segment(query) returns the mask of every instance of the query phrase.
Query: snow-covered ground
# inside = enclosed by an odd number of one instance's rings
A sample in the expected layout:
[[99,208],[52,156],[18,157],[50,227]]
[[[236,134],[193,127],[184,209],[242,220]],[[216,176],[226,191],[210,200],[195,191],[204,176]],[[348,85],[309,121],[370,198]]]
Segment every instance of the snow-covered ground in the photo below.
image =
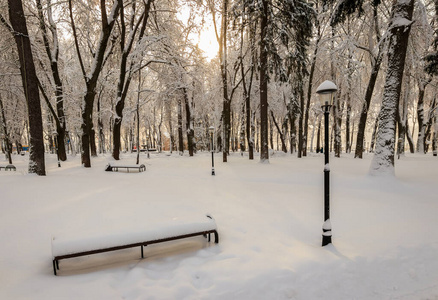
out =
[[[430,156],[409,155],[396,162],[396,178],[380,178],[367,175],[371,156],[359,161],[346,154],[340,159],[331,158],[331,221],[333,228],[333,245],[320,247],[323,218],[323,156],[314,154],[302,159],[276,152],[271,156],[269,165],[233,153],[228,163],[221,163],[221,154],[216,155],[216,176],[211,176],[211,157],[209,153],[199,153],[195,157],[161,154],[141,155],[141,162],[146,165],[148,171],[141,173],[104,172],[105,165],[112,160],[109,154],[92,159],[92,169],[82,168],[79,156],[71,157],[58,168],[54,154],[46,157],[47,176],[41,177],[27,174],[27,157],[13,156],[16,172],[0,171],[0,299],[277,299],[438,299],[438,158]],[[75,233],[83,235],[125,231],[138,227],[149,227],[176,218],[197,218],[208,213],[215,218],[220,236],[220,244],[209,243],[199,237],[145,247],[145,259],[140,259],[140,249],[136,248],[60,261],[59,277],[52,274],[51,236]],[[122,161],[128,164],[135,164],[135,155],[125,154]],[[3,155],[0,164],[7,164]]]

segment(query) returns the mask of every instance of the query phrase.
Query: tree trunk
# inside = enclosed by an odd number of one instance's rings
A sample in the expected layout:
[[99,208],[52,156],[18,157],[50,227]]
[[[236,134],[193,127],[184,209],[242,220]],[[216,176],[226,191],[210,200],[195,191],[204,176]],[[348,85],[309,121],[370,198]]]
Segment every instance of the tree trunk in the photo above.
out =
[[346,139],[345,143],[346,147],[345,151],[346,153],[350,153],[351,152],[351,148],[352,140],[351,142],[353,130],[350,130],[351,110],[351,97],[349,91],[346,96],[347,107],[346,118]]
[[98,135],[99,149],[99,153],[105,153],[105,137],[103,129],[103,124],[101,112],[101,98],[102,92],[98,97],[97,107],[98,119]]
[[193,119],[191,111],[191,107],[189,102],[189,98],[187,93],[187,89],[183,88],[184,101],[185,105],[186,121],[186,129],[188,146],[189,156],[193,156],[194,154],[194,136]]
[[[317,152],[320,152],[321,146],[320,139],[321,141],[321,118],[319,118],[318,121],[317,138],[317,142],[316,149],[317,147]],[[322,115],[321,116],[322,118]]]
[[38,80],[35,69],[32,52],[31,45],[27,28],[26,21],[21,0],[8,0],[9,8],[9,14],[10,22],[14,31],[13,33],[17,47],[19,57],[21,74],[25,95],[27,101],[29,122],[30,139],[29,143],[30,149],[28,172],[42,176],[46,175],[45,166],[44,150],[43,129],[41,108],[38,87]]
[[[246,150],[245,139],[245,102],[244,103],[243,101],[241,112],[239,129],[240,129],[239,144],[240,150],[243,157],[243,154]],[[245,101],[245,95],[243,98],[244,100]]]
[[433,117],[432,121],[434,129],[432,141],[432,144],[433,156],[437,156],[438,152],[438,131],[437,112],[436,107],[434,107],[433,110]]
[[285,142],[283,131],[282,133],[281,129],[275,119],[275,117],[272,110],[271,109],[271,114],[272,120],[276,127],[282,144],[282,151],[286,153],[287,153],[286,140]]
[[436,108],[436,97],[435,97],[430,107],[429,113],[427,117],[425,132],[424,147],[424,153],[427,153],[429,148],[430,142],[431,144],[430,138],[431,140],[431,133],[433,124],[434,112]]
[[[136,160],[136,164],[139,165],[140,157],[140,149],[141,151],[140,142],[140,98],[142,81],[141,78],[141,67],[138,74],[137,99],[136,108],[136,120],[137,118],[136,127],[136,134],[137,138],[136,141],[137,151]],[[140,68],[141,66],[141,61],[140,63]],[[148,150],[148,145],[147,148]]]
[[89,137],[90,135],[90,153],[92,157],[97,157],[96,137],[96,133],[94,129],[94,122],[92,121],[93,122],[91,131]]
[[[341,105],[341,102],[340,97],[336,97],[336,104],[333,108],[333,112],[334,112],[333,116],[334,120],[335,142],[334,140],[335,157],[340,157],[341,155],[342,145],[341,136],[342,118],[342,114],[344,105],[344,101]],[[341,89],[340,87],[338,94],[341,95]]]
[[178,114],[177,118],[178,130],[178,147],[179,155],[181,155],[182,156],[184,151],[183,132],[182,112],[182,102],[180,97],[178,95],[178,101],[177,99],[178,107]]
[[374,128],[372,133],[372,137],[370,143],[370,150],[368,150],[372,153],[374,152],[375,144],[377,133],[378,126],[379,122],[379,118],[377,117],[374,124]]
[[409,146],[410,153],[415,153],[415,150],[414,143],[411,131],[410,132],[409,122],[406,122],[406,135]]
[[269,133],[270,133],[269,135],[270,149],[275,150],[274,145],[274,130],[272,122],[268,120],[269,128]]
[[420,82],[419,87],[419,92],[417,106],[417,110],[418,130],[418,134],[416,152],[425,154],[424,153],[425,129],[424,116],[424,99],[425,89],[424,89],[422,84]]
[[321,32],[319,22],[317,24],[317,37],[311,65],[309,76],[308,88],[307,93],[307,100],[305,112],[304,123],[304,130],[303,141],[304,147],[303,152],[303,156],[307,156],[308,131],[309,116],[311,96],[312,95],[313,83],[313,79],[315,71],[317,55],[318,53],[319,44],[321,39]]
[[408,66],[405,71],[404,82],[404,92],[403,97],[398,109],[397,119],[398,123],[398,137],[397,152],[399,156],[404,155],[405,151],[404,147],[405,143],[406,135],[407,117],[408,111],[408,104],[410,97],[411,84],[410,83],[410,78],[411,74]]
[[[378,52],[373,65],[370,77],[366,91],[359,122],[357,136],[356,141],[355,158],[363,158],[364,147],[365,133],[368,113],[373,93],[377,79],[383,57],[383,52],[385,43],[381,40],[378,47]],[[379,36],[377,22],[377,12],[375,9],[374,14],[374,18],[376,26],[376,33],[379,41]]]
[[260,101],[260,162],[269,162],[268,133],[269,126],[268,121],[268,52],[266,38],[267,40],[268,14],[268,0],[262,0],[261,22],[260,33]]
[[[412,23],[412,17],[414,5],[414,0],[404,1],[406,0],[399,0],[393,4],[392,14],[389,26],[389,34],[388,67],[385,82],[383,98],[381,111],[379,115],[379,127],[377,135],[376,148],[370,170],[371,174],[382,174],[395,175],[394,162],[394,153],[397,109],[398,109],[404,69],[409,36]],[[407,20],[408,22],[400,22],[400,20]]]
[[299,99],[299,103],[300,107],[299,111],[298,130],[298,149],[297,154],[298,158],[302,158],[304,151],[304,137],[303,139],[304,131],[304,102],[303,81],[303,69],[302,71],[300,67],[296,78],[298,85],[296,89],[297,91],[297,95]]
[[222,139],[223,146],[222,150],[223,154],[223,162],[227,162],[227,157],[229,154],[230,143],[231,119],[231,105],[228,93],[227,61],[227,38],[228,16],[228,0],[224,0],[223,3],[222,14],[222,18],[221,35],[219,40],[220,62],[221,75],[222,79],[223,97],[222,125],[223,138]]
[[355,70],[352,70],[351,62],[353,58],[350,49],[349,50],[348,70],[347,85],[347,89],[345,97],[346,109],[346,129],[345,138],[346,136],[345,145],[345,153],[351,153],[350,130],[351,108],[351,100],[352,78],[352,72]]
[[[243,58],[243,54],[241,51],[240,59],[243,90],[244,108],[245,121],[246,125],[246,136],[248,145],[248,149],[249,159],[252,160],[254,159],[254,138],[252,137],[252,133],[254,129],[252,129],[253,125],[251,121],[251,93],[254,74],[255,64],[255,28],[250,23],[249,28],[249,39],[251,51],[251,60],[250,75],[248,85],[247,85],[244,68]],[[243,29],[244,27],[242,25],[241,36],[241,49],[243,49],[243,42],[244,34]]]
[[8,132],[7,123],[4,111],[3,102],[1,96],[1,92],[0,94],[0,108],[2,120],[2,123],[4,138],[6,148],[5,151],[8,158],[9,164],[12,164],[11,149],[11,145]]
[[290,152],[291,154],[295,152],[297,144],[296,137],[297,132],[296,127],[296,115],[297,105],[294,99],[291,99],[291,101],[288,106],[288,117],[290,124],[290,135],[289,133],[290,141]]

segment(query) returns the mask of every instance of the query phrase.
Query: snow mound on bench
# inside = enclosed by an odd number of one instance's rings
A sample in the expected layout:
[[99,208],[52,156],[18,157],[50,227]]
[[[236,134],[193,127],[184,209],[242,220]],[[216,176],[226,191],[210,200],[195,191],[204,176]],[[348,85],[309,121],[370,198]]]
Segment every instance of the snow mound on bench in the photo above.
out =
[[107,232],[99,235],[93,234],[81,233],[81,235],[75,234],[67,234],[57,235],[52,237],[52,257],[60,256],[89,251],[98,250],[114,247],[127,245],[168,238],[189,234],[206,231],[216,230],[217,228],[215,220],[209,217],[204,217],[197,220],[190,220],[174,218],[166,222],[150,224],[146,222],[140,224],[134,228],[128,228],[115,232]]

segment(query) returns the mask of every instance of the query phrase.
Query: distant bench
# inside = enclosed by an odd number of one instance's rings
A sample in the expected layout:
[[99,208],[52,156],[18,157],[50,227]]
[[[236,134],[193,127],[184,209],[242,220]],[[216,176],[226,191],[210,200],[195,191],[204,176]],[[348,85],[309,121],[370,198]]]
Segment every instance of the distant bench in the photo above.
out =
[[126,169],[126,170],[129,174],[129,170],[131,169],[138,170],[138,172],[141,172],[146,171],[146,168],[144,164],[138,165],[114,165],[108,164],[106,167],[105,171],[114,171],[118,172],[120,168],[121,169]]
[[15,166],[10,164],[11,165],[4,166],[0,166],[0,170],[3,169],[5,169],[5,171],[9,171],[7,170],[11,171],[14,170],[12,171],[16,171],[16,167]]
[[[140,149],[140,152],[155,152],[158,150],[154,148],[149,148],[151,149]],[[137,152],[137,149],[133,149],[132,152]]]
[[54,275],[58,275],[56,270],[59,270],[59,260],[76,257],[118,250],[135,247],[141,247],[141,257],[144,258],[143,247],[148,245],[192,237],[202,235],[210,240],[210,234],[215,234],[215,243],[219,243],[219,237],[215,220],[211,216],[207,216],[201,219],[190,222],[175,218],[164,224],[151,226],[143,230],[137,230],[130,232],[107,233],[101,236],[79,236],[74,237],[60,236],[52,237],[52,249],[53,267]]

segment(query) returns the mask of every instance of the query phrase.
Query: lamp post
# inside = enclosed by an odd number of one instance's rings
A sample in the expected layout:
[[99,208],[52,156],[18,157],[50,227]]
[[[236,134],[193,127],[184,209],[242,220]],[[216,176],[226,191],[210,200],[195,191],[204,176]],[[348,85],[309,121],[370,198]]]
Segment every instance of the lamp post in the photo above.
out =
[[318,94],[322,109],[324,113],[324,124],[325,130],[324,137],[325,141],[324,148],[325,159],[324,174],[324,220],[322,238],[322,246],[325,246],[331,243],[332,235],[331,229],[330,214],[330,198],[329,185],[330,181],[329,179],[330,175],[329,158],[329,116],[330,108],[332,107],[335,96],[337,90],[337,86],[333,82],[326,80],[317,88],[316,93]]
[[215,175],[214,164],[214,131],[215,129],[212,125],[210,128],[209,126],[210,140],[210,145],[212,161],[212,174],[210,175]]

